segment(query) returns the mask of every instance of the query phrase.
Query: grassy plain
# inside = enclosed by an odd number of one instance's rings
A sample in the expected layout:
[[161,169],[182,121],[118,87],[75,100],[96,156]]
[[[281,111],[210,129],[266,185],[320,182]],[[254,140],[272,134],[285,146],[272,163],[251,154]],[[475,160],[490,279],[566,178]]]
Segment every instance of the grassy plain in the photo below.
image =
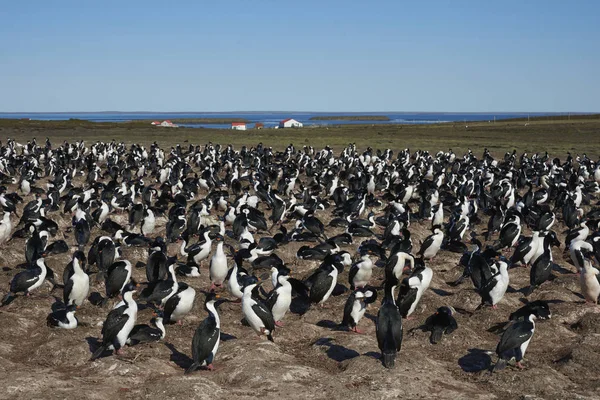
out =
[[375,149],[425,149],[432,152],[451,149],[460,154],[470,148],[479,155],[486,146],[493,154],[500,155],[507,151],[548,152],[552,155],[563,156],[568,151],[574,154],[584,153],[593,158],[600,156],[600,120],[596,115],[585,118],[559,119],[548,120],[540,119],[489,122],[445,123],[426,125],[407,125],[375,124],[346,125],[323,127],[308,127],[297,129],[267,129],[240,131],[205,128],[166,128],[150,126],[145,122],[109,123],[97,123],[80,120],[55,121],[15,120],[0,120],[0,137],[4,142],[8,136],[22,142],[35,137],[40,141],[48,137],[55,142],[82,140],[89,141],[114,139],[118,141],[147,144],[155,141],[161,145],[173,145],[179,143],[205,144],[210,141],[214,143],[231,144],[237,147],[255,145],[260,142],[279,151],[292,142],[297,148],[308,144],[320,149],[327,144],[338,151],[349,143],[355,143],[361,150],[369,146]]

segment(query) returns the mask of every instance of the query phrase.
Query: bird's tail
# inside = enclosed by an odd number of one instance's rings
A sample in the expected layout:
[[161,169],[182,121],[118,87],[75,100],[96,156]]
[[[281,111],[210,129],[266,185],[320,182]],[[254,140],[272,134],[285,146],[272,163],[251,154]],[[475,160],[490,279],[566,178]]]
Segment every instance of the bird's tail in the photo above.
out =
[[397,349],[396,342],[391,331],[391,329],[386,336],[383,345],[382,353],[383,359],[383,363],[384,367],[390,369],[394,368],[395,364],[395,360],[397,355]]
[[268,340],[272,342],[274,342],[274,339],[271,332],[269,332],[267,336]]
[[197,370],[200,366],[200,364],[196,362],[195,362],[187,368],[184,374],[189,374]]
[[12,292],[10,292],[6,294],[2,300],[2,302],[0,306],[5,306],[11,303],[16,297]]
[[394,349],[390,350],[386,350],[382,353],[383,357],[383,364],[385,368],[392,369],[395,367],[395,360],[397,355],[397,351]]
[[103,354],[106,349],[104,345],[102,345],[93,353],[89,361],[92,361],[98,358]]
[[439,343],[442,338],[443,332],[443,330],[438,328],[434,328],[431,334],[430,339],[431,344],[435,344]]
[[507,365],[507,361],[501,358],[497,360],[497,362],[493,368],[492,372],[503,370]]

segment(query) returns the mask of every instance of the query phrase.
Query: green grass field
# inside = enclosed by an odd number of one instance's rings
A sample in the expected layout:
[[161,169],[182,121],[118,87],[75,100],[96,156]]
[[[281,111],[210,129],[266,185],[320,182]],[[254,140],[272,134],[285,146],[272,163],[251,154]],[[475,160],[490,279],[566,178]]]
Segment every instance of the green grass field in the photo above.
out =
[[469,148],[478,154],[486,147],[495,155],[501,155],[507,151],[548,152],[553,155],[562,157],[568,151],[574,154],[586,153],[591,159],[600,156],[600,119],[592,116],[588,118],[545,120],[450,123],[426,125],[382,125],[372,124],[290,129],[268,129],[237,131],[224,129],[164,128],[150,126],[145,122],[115,123],[97,123],[79,120],[55,121],[0,120],[0,137],[3,142],[9,137],[23,142],[35,137],[40,141],[48,137],[55,142],[79,140],[89,141],[114,139],[118,141],[147,144],[157,141],[161,146],[188,143],[198,144],[212,143],[252,146],[260,142],[279,151],[292,142],[297,148],[308,144],[320,149],[327,144],[337,151],[349,143],[354,143],[362,150],[369,146],[375,149],[423,149],[432,152],[451,148],[460,155]]

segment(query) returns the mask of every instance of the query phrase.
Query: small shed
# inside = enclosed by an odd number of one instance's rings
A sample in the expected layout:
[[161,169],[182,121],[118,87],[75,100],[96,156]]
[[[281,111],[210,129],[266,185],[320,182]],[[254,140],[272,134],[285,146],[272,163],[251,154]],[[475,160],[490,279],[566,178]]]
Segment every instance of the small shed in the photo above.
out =
[[246,130],[246,123],[242,122],[232,122],[231,125],[231,129],[240,130]]
[[282,128],[300,128],[304,125],[294,119],[290,118],[289,118],[280,122],[279,127]]
[[179,126],[173,123],[169,120],[165,120],[158,126],[167,127],[177,127]]

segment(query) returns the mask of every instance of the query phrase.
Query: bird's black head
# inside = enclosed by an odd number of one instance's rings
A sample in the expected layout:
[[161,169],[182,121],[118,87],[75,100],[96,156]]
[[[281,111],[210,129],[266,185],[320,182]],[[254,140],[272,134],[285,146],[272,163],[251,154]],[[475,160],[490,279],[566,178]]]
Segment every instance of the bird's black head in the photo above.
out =
[[241,278],[240,282],[239,282],[243,289],[247,287],[248,286],[255,284],[258,284],[259,280],[255,276],[251,275],[246,275]]
[[278,276],[285,276],[290,275],[291,271],[289,268],[284,265],[278,265],[277,268],[278,272]]
[[452,307],[447,306],[443,306],[438,308],[436,314],[442,314],[453,315],[454,313],[454,311]]
[[66,307],[66,311],[69,312],[74,312],[77,310],[78,306],[75,304],[71,304]]
[[205,305],[211,302],[215,302],[221,297],[213,291],[211,291],[206,294],[205,303]]
[[73,255],[73,259],[77,259],[83,267],[84,266],[86,261],[86,257],[83,251],[79,250],[77,250]]
[[132,280],[123,288],[122,293],[123,297],[127,292],[135,292],[137,288],[138,285]]

